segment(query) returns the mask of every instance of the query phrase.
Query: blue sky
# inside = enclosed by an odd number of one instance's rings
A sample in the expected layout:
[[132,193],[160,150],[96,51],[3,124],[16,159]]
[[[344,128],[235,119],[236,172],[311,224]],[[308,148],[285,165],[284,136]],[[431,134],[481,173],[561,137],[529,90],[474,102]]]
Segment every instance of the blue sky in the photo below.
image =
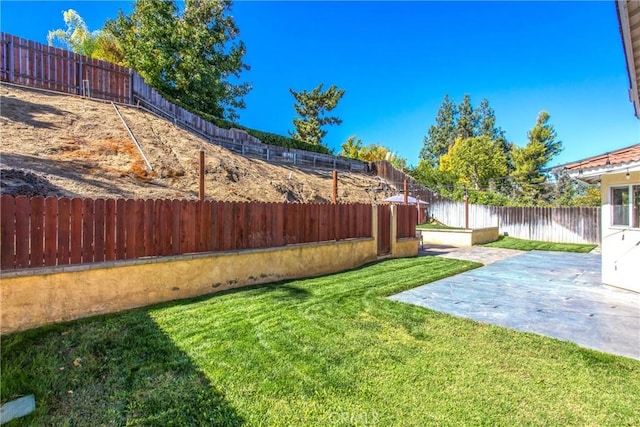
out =
[[[547,110],[565,150],[551,162],[560,164],[640,142],[640,120],[635,118],[627,93],[629,85],[614,1],[582,2],[365,2],[298,2],[236,1],[231,10],[248,50],[245,59],[252,69],[243,74],[243,80],[253,84],[253,90],[245,99],[248,107],[240,112],[240,123],[246,126],[285,135],[293,129],[294,101],[288,90],[311,89],[321,82],[328,86],[335,84],[347,91],[334,113],[343,119],[343,125],[331,127],[324,141],[337,152],[348,136],[357,135],[365,144],[379,143],[389,147],[415,165],[427,131],[446,93],[458,103],[467,92],[474,106],[486,97],[496,112],[497,122],[510,141],[523,146],[539,111]],[[0,6],[0,24],[2,31],[45,43],[48,30],[63,28],[62,10],[76,9],[92,30],[101,28],[106,19],[115,17],[119,9],[129,13],[132,3],[128,1],[1,1]]]

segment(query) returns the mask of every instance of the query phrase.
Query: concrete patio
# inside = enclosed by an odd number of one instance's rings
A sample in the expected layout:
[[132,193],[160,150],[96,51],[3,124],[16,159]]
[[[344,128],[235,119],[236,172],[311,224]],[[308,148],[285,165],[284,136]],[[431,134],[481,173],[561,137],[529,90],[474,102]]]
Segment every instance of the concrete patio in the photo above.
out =
[[[520,253],[508,252],[500,253],[486,252],[486,258],[494,262],[489,265],[394,295],[390,299],[421,306],[456,316],[527,332],[531,332],[575,343],[584,347],[640,360],[640,294],[601,284],[601,257],[597,254],[583,254],[536,251]],[[484,248],[478,247],[468,251],[445,250],[433,255],[482,261]]]

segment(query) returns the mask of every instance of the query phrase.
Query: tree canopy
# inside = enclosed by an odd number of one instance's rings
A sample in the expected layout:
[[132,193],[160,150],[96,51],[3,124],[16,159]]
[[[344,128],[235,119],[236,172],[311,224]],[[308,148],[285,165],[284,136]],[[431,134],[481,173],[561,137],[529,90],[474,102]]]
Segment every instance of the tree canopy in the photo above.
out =
[[403,170],[407,169],[407,160],[404,158],[392,152],[389,148],[379,144],[370,144],[366,146],[363,145],[361,139],[357,138],[354,136],[350,136],[345,143],[341,145],[342,150],[340,151],[339,155],[345,157],[368,162],[385,160],[389,161],[392,165],[398,169]]
[[578,189],[577,184],[565,176],[559,176],[554,180],[549,179],[548,166],[552,159],[562,151],[562,145],[553,126],[549,123],[550,115],[545,110],[538,114],[535,126],[527,132],[527,145],[520,147],[507,140],[504,132],[496,123],[496,115],[486,98],[475,109],[468,94],[458,105],[446,94],[435,117],[435,124],[429,127],[420,155],[420,164],[410,171],[417,180],[455,198],[463,192],[459,190],[470,184],[478,193],[477,200],[501,203],[514,203],[526,205],[557,205],[568,206],[578,203],[592,203],[596,198],[591,190]]
[[455,119],[458,112],[456,105],[446,94],[437,113],[435,125],[430,126],[427,134],[424,138],[424,145],[420,153],[420,158],[428,163],[432,166],[437,166],[439,160],[442,155],[446,154],[449,148],[455,142],[456,123]]
[[553,126],[549,122],[550,116],[548,112],[543,111],[538,114],[536,125],[527,133],[528,141],[526,147],[513,147],[512,154],[514,165],[514,169],[511,175],[517,188],[517,193],[519,200],[525,203],[532,204],[539,200],[543,190],[542,186],[547,179],[547,175],[544,169],[551,159],[562,150],[562,142],[555,139],[557,135]]
[[491,179],[502,178],[507,174],[507,160],[498,143],[494,140],[487,136],[479,136],[466,138],[458,137],[455,142],[446,155],[442,156],[440,163],[440,169],[458,178],[458,182],[471,185],[476,189],[487,188]]
[[63,12],[63,18],[66,28],[49,31],[47,37],[48,45],[53,46],[57,43],[70,50],[81,55],[118,64],[122,64],[123,58],[121,49],[116,39],[110,34],[100,30],[90,31],[83,18],[73,9],[69,9]]
[[244,43],[238,40],[239,30],[230,14],[231,0],[186,0],[180,9],[175,1],[153,0],[138,0],[131,15],[126,15],[121,12],[117,18],[106,23],[105,30],[117,40],[122,50],[125,65],[135,69],[149,84],[164,94],[191,108],[219,118],[234,120],[238,118],[237,109],[245,108],[244,97],[252,88],[248,83],[232,83],[231,80],[239,78],[242,71],[250,68],[242,61],[246,51]]
[[289,89],[296,102],[293,106],[300,118],[293,118],[293,123],[295,128],[295,132],[290,132],[292,138],[304,141],[313,144],[322,145],[322,141],[328,132],[321,127],[328,125],[338,125],[343,122],[339,117],[326,115],[326,113],[336,108],[345,91],[334,85],[323,91],[323,83],[321,83],[310,91],[304,90],[299,92]]

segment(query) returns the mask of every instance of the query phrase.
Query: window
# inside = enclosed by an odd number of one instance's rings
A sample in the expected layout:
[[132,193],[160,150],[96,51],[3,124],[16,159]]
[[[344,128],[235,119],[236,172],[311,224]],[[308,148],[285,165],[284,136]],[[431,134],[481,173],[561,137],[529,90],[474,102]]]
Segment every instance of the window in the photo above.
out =
[[640,185],[631,185],[633,186],[616,187],[612,188],[611,193],[612,217],[611,221],[612,225],[630,226],[636,228],[640,227]]

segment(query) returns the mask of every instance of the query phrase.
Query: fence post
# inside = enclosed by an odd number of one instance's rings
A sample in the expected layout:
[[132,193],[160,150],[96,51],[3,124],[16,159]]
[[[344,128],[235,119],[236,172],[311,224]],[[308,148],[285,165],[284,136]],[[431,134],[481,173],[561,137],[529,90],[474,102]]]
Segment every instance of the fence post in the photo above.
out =
[[390,207],[390,234],[391,232],[390,241],[390,253],[393,258],[396,253],[397,244],[398,228],[398,206],[393,203]]
[[403,183],[404,197],[404,205],[407,205],[408,203],[408,184],[406,179],[405,178]]
[[336,203],[337,205],[337,194],[338,178],[338,174],[337,170],[334,170],[333,173],[333,187],[332,198],[334,206]]
[[469,212],[468,195],[468,191],[466,185],[464,188],[464,196],[465,216],[465,229],[469,229]]
[[7,45],[8,47],[8,53],[7,51],[8,57],[8,68],[9,66],[8,74],[9,82],[13,83],[15,79],[14,68],[14,57],[13,53],[14,47],[13,37],[10,37]]
[[199,169],[199,199],[200,201],[204,201],[205,195],[204,179],[205,171],[205,164],[204,160],[205,158],[205,154],[204,150],[200,150]]
[[133,105],[134,103],[134,73],[133,69],[129,69],[129,100],[128,104]]

